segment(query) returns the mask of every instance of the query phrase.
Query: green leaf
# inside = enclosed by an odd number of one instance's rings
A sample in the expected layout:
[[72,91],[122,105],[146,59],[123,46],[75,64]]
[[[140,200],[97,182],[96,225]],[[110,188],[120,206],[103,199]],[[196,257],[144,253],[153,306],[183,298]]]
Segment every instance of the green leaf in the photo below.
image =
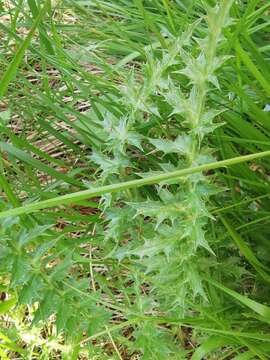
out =
[[96,188],[82,191],[61,196],[51,199],[39,202],[8,210],[0,213],[0,218],[34,212],[41,209],[78,202],[82,200],[88,199],[105,194],[138,187],[159,183],[165,180],[175,179],[204,171],[211,170],[241,163],[257,159],[268,156],[270,156],[270,151],[266,151],[264,152],[256,153],[224,160],[216,162],[179,170],[148,177],[143,179],[133,180],[111,185],[103,186]]
[[219,349],[220,348],[230,345],[232,341],[231,342],[228,338],[224,338],[219,336],[212,336],[202,343],[195,351],[191,358],[191,360],[202,360],[206,358],[206,356],[208,356],[214,351]]
[[50,274],[50,278],[52,282],[54,281],[58,281],[62,280],[67,276],[68,270],[71,267],[72,263],[72,252],[69,252],[66,256],[59,264],[54,267],[52,273]]
[[270,275],[265,271],[268,271],[268,268],[261,263],[257,258],[241,236],[233,229],[228,220],[224,217],[220,215],[220,217],[227,230],[231,237],[235,242],[243,256],[245,256],[245,257],[261,276],[264,280],[270,283]]
[[179,153],[183,155],[188,154],[190,153],[191,149],[192,142],[192,138],[191,137],[187,135],[182,135],[184,136],[178,136],[176,140],[173,141],[169,140],[151,139],[149,140],[155,147],[158,151],[162,151],[166,154],[171,153]]
[[254,353],[251,351],[247,351],[234,357],[233,360],[249,360],[254,359]]
[[239,42],[237,42],[236,46],[236,50],[239,55],[241,59],[245,64],[249,70],[257,80],[268,95],[269,97],[270,95],[270,84],[260,71],[261,70],[258,70],[256,66],[251,59],[248,54],[241,46]]
[[187,207],[183,202],[184,199],[181,199],[182,195],[178,196],[168,192],[168,198],[163,201],[155,201],[147,200],[141,203],[128,203],[132,208],[136,210],[136,216],[141,215],[145,217],[156,217],[156,225],[155,229],[157,229],[160,224],[166,219],[170,220],[173,225],[175,220],[181,217],[181,215],[185,214]]
[[0,149],[17,158],[33,167],[34,169],[38,169],[43,172],[50,175],[56,179],[64,181],[66,183],[81,187],[82,187],[82,185],[79,181],[52,168],[35,158],[30,155],[26,152],[10,144],[2,142],[0,142]]
[[25,52],[29,46],[32,38],[36,30],[43,18],[47,10],[48,2],[50,1],[46,1],[43,7],[39,12],[39,13],[34,22],[28,34],[25,39],[22,43],[5,72],[0,81],[0,98],[4,96],[10,83],[16,75],[17,70],[22,60],[25,53]]
[[9,124],[11,117],[11,112],[9,108],[8,110],[7,110],[0,112],[0,122],[4,125],[5,125]]
[[21,248],[27,245],[34,240],[35,240],[42,235],[44,236],[46,242],[46,236],[46,231],[52,227],[52,225],[39,225],[41,226],[37,226],[33,229],[29,230],[23,229],[19,235],[18,242],[18,246]]
[[25,283],[20,291],[19,296],[19,303],[21,304],[32,305],[36,302],[41,300],[42,298],[42,294],[45,289],[42,277],[37,274],[33,274],[27,283]]
[[11,286],[13,287],[24,284],[28,281],[30,277],[31,267],[29,260],[29,257],[24,254],[18,255],[14,254],[13,259],[12,271],[11,278]]
[[170,337],[166,330],[162,330],[157,328],[152,322],[146,322],[141,324],[134,334],[135,340],[134,346],[134,350],[137,349],[142,352],[142,359],[146,360],[151,359],[159,360],[170,359],[183,359],[185,352],[180,349],[175,347]]
[[14,297],[11,298],[7,300],[1,301],[0,302],[0,315],[4,315],[17,303],[17,299]]
[[48,290],[45,294],[44,292],[44,297],[42,301],[40,303],[38,309],[35,313],[32,325],[36,325],[41,321],[46,321],[49,317],[51,315],[55,312],[61,300],[54,290]]
[[255,301],[250,299],[246,296],[244,296],[235,291],[230,289],[215,281],[211,279],[207,278],[204,279],[212,285],[221,290],[240,302],[242,304],[246,306],[263,317],[264,318],[269,322],[270,318],[270,307],[267,306],[263,304],[261,304]]
[[128,160],[120,157],[110,158],[102,154],[95,151],[94,150],[90,158],[94,162],[99,165],[101,169],[103,172],[104,177],[106,177],[109,175],[114,174],[118,174],[120,171],[120,169],[126,167],[130,165]]

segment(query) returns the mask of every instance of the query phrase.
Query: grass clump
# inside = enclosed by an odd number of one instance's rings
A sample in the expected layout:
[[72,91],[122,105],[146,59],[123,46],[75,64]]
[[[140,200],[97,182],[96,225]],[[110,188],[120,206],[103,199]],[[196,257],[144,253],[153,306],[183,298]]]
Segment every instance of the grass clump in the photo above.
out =
[[269,166],[269,39],[269,3],[262,1],[136,1],[14,1],[2,3],[0,29],[3,40],[0,55],[1,76],[0,147],[1,228],[0,249],[1,302],[0,358],[10,359],[269,359],[269,286],[268,232],[269,210],[268,178]]

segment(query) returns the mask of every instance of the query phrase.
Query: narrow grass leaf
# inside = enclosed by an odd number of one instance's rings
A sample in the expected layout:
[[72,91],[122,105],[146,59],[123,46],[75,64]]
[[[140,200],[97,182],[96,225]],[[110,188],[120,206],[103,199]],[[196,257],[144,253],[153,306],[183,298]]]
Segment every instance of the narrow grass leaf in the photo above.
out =
[[0,98],[4,96],[6,92],[10,82],[12,81],[16,74],[18,68],[28,47],[35,32],[42,19],[46,12],[47,8],[48,1],[46,1],[43,7],[40,11],[33,24],[28,34],[16,53],[0,81]]
[[232,227],[229,222],[225,217],[220,215],[220,218],[227,230],[231,237],[235,242],[239,249],[241,253],[250,263],[257,271],[262,277],[264,280],[270,283],[270,275],[265,272],[269,269],[261,263],[257,258],[252,251],[247,245],[244,240]]
[[48,208],[61,205],[66,205],[90,198],[96,197],[101,195],[143,186],[148,185],[157,184],[163,181],[179,178],[203,171],[206,171],[224,167],[249,161],[268,156],[270,156],[270,150],[269,151],[263,152],[237,157],[233,158],[189,168],[179,170],[152,176],[137,180],[133,180],[115,184],[103,186],[66,195],[61,196],[51,199],[31,204],[26,205],[22,207],[12,209],[0,213],[0,218],[11,216],[15,216],[20,214],[29,213],[42,209]]
[[211,279],[207,278],[204,279],[212,285],[221,290],[240,302],[241,303],[260,315],[265,318],[269,321],[270,317],[270,307],[267,306],[263,304],[261,304],[247,297],[242,295],[235,291],[230,289],[215,281]]

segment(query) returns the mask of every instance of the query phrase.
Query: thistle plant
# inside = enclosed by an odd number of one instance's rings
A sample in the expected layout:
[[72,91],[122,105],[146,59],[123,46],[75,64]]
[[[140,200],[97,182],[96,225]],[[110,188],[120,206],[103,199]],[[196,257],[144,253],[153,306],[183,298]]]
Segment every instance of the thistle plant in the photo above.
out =
[[263,56],[268,53],[269,2],[259,1],[207,0],[195,1],[143,0],[64,1],[14,0],[0,4],[1,19],[0,28],[4,46],[0,47],[0,156],[0,357],[30,359],[153,359],[269,359],[269,289],[265,286],[269,281],[269,196],[266,192],[269,180],[269,65]]
[[[142,84],[136,78],[135,72],[131,72],[126,85],[122,87],[123,96],[122,100],[126,111],[119,119],[110,114],[105,114],[103,123],[108,139],[103,154],[94,153],[91,158],[102,170],[102,182],[116,181],[115,177],[119,172],[121,181],[130,177],[137,167],[136,158],[141,156],[145,159],[144,176],[149,176],[156,172],[175,170],[183,167],[193,167],[213,161],[213,150],[205,145],[205,137],[221,124],[214,121],[220,110],[207,107],[212,88],[219,88],[219,84],[214,72],[228,59],[218,53],[223,43],[223,29],[229,24],[229,11],[233,1],[222,1],[214,8],[208,8],[206,18],[207,34],[203,39],[192,38],[192,33],[197,24],[192,25],[180,38],[170,37],[168,50],[163,52],[159,60],[154,60],[150,54],[144,68],[145,80]],[[111,255],[121,260],[126,257],[139,258],[144,270],[145,279],[141,281],[150,281],[163,311],[176,309],[183,314],[187,311],[189,302],[197,296],[207,299],[202,282],[202,274],[207,272],[205,257],[215,256],[207,239],[208,221],[211,216],[207,209],[209,197],[220,190],[204,174],[188,175],[179,185],[179,180],[161,183],[154,191],[150,189],[146,192],[127,193],[110,198],[110,207],[118,206],[118,210],[106,210],[109,222],[106,232],[106,238],[114,240],[118,246]],[[145,136],[144,128],[156,122],[160,124],[158,131],[150,132]],[[157,158],[151,159],[144,157],[147,152],[157,154]],[[177,131],[173,133],[170,128],[174,125]],[[111,155],[105,157],[104,152]]]

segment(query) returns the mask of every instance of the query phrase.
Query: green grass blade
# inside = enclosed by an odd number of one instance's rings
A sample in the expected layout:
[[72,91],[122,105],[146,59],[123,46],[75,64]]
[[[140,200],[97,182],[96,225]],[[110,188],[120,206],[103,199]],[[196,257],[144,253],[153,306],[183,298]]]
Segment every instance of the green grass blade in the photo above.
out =
[[269,97],[270,95],[270,85],[263,75],[257,68],[253,61],[251,59],[247,52],[243,49],[239,43],[237,43],[236,48],[236,50],[244,64],[246,65],[249,70],[257,80],[264,89],[268,95]]
[[161,174],[142,179],[129,181],[115,184],[103,186],[96,188],[82,191],[57,197],[55,198],[27,205],[23,207],[16,208],[0,213],[0,218],[11,216],[15,216],[20,214],[29,213],[42,209],[48,208],[61,205],[66,205],[105,194],[139,187],[147,185],[156,184],[166,180],[176,179],[196,173],[215,169],[249,161],[268,156],[270,156],[270,151],[267,151],[254,154],[237,157],[190,168],[183,169],[176,171]]
[[32,157],[27,153],[21,150],[10,144],[2,142],[0,142],[0,149],[1,149],[14,156],[27,164],[28,164],[34,168],[34,169],[38,169],[43,172],[50,175],[51,176],[58,180],[61,180],[69,184],[71,184],[76,186],[83,187],[82,186],[81,182],[50,167],[37,159],[36,159]]
[[246,244],[244,240],[242,238],[232,227],[226,218],[220,215],[220,217],[223,223],[231,237],[235,242],[243,256],[244,256],[262,277],[264,280],[270,283],[270,276],[266,271],[268,270],[256,257],[252,251]]
[[33,24],[28,34],[23,42],[19,48],[13,59],[6,70],[1,80],[0,81],[0,98],[4,96],[6,92],[10,82],[13,80],[16,75],[17,70],[29,45],[34,34],[41,21],[46,13],[47,7],[48,2],[46,1],[43,7],[40,11]]
[[[49,55],[54,55],[54,50],[52,45],[46,32],[41,23],[39,25],[40,40],[42,44],[43,44],[47,51]],[[37,18],[39,14],[39,10],[35,0],[28,0],[28,4],[33,16],[33,18]],[[49,7],[48,5],[47,10]]]
[[20,205],[20,203],[14,194],[11,187],[4,174],[2,164],[0,164],[1,166],[1,170],[3,173],[1,174],[0,172],[0,187],[5,193],[10,203],[15,207],[21,206]]
[[268,323],[270,319],[270,307],[267,306],[263,304],[257,302],[251,299],[246,296],[244,296],[235,291],[230,289],[215,281],[211,279],[207,278],[205,278],[207,282],[226,293],[244,305],[263,317],[264,319],[265,317]]
[[249,360],[254,358],[254,356],[253,352],[249,351],[247,351],[243,353],[238,355],[237,356],[232,359],[234,360]]

